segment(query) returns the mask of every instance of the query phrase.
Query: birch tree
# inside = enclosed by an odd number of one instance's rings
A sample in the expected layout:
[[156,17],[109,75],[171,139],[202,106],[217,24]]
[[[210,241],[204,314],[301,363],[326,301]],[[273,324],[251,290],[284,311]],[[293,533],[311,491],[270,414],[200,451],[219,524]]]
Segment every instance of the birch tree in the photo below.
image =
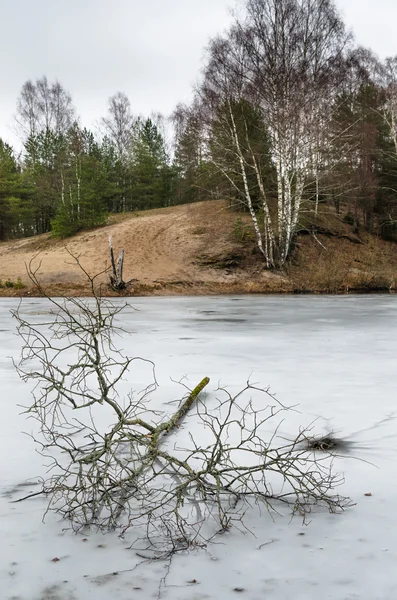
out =
[[57,81],[50,83],[45,76],[35,82],[28,80],[22,87],[17,103],[17,113],[15,118],[22,137],[24,140],[37,135],[42,132],[50,131],[58,135],[66,133],[73,123],[75,119],[75,112],[69,92]]
[[109,98],[107,115],[101,119],[100,128],[104,136],[104,142],[113,146],[116,158],[115,165],[115,182],[120,194],[113,199],[112,207],[115,212],[123,212],[127,210],[131,210],[131,189],[133,185],[130,170],[130,159],[131,149],[137,127],[137,119],[132,115],[130,100],[123,92],[118,92]]
[[101,126],[107,136],[116,146],[119,158],[121,159],[125,157],[129,150],[133,135],[134,126],[136,122],[131,110],[131,106],[129,98],[123,92],[118,92],[110,97],[108,103],[108,112],[107,116],[101,119]]
[[55,217],[51,222],[53,234],[64,238],[86,227],[95,227],[103,224],[106,218],[105,201],[108,185],[105,172],[102,165],[102,158],[100,147],[95,140],[93,134],[87,129],[81,129],[76,125],[68,131],[65,141],[63,155],[59,157],[61,165],[58,171],[59,187],[58,205]]
[[[203,84],[199,93],[203,112],[208,114],[208,106],[222,103],[227,109],[230,149],[237,160],[240,179],[239,193],[244,200],[252,216],[258,247],[269,267],[281,266],[285,263],[297,228],[306,186],[314,179],[316,156],[321,150],[320,146],[324,137],[319,135],[318,127],[326,127],[328,119],[327,107],[335,94],[339,81],[343,75],[345,55],[349,44],[349,38],[331,0],[247,0],[245,15],[237,20],[226,37],[212,41]],[[276,202],[268,196],[269,182],[265,180],[258,166],[258,157],[252,149],[248,128],[238,129],[234,107],[240,111],[239,119],[246,120],[241,113],[241,99],[247,100],[259,110],[270,141],[271,157],[276,175]],[[261,223],[252,202],[248,176],[252,171],[255,175],[257,188],[261,198]]]
[[375,60],[376,74],[378,77],[378,95],[380,96],[381,108],[379,112],[383,120],[383,124],[386,129],[386,135],[383,136],[383,171],[381,179],[381,186],[379,206],[377,207],[380,218],[380,232],[383,237],[395,241],[397,238],[397,203],[396,199],[397,187],[396,167],[397,165],[397,56],[387,58],[382,64]]
[[397,56],[393,57],[390,57],[385,60],[382,70],[383,80],[383,87],[385,95],[384,113],[383,111],[384,118],[388,126],[390,134],[394,147],[396,157],[397,159]]

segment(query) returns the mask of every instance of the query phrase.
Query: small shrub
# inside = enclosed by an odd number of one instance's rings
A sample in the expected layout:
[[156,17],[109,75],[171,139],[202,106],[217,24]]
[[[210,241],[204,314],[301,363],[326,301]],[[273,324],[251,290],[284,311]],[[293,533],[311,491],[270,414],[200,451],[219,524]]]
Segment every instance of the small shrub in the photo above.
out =
[[23,282],[22,281],[21,277],[18,277],[16,283],[14,285],[15,289],[23,289],[25,286]]
[[9,277],[4,283],[0,278],[0,290],[1,288],[16,289],[21,289],[25,288],[25,285],[22,280],[19,276],[16,281],[16,282],[12,281]]
[[252,233],[249,225],[244,222],[239,216],[235,221],[233,227],[233,237],[237,242],[241,243],[252,240]]
[[358,227],[359,225],[359,223],[358,218],[357,220],[355,216],[350,210],[343,218],[343,222],[351,226],[355,226]]
[[397,240],[397,221],[390,219],[389,220],[382,222],[380,226],[380,235],[384,240],[396,242]]
[[395,279],[392,272],[375,272],[373,273],[365,271],[356,271],[351,287],[357,290],[370,292],[373,291],[392,291],[395,287]]

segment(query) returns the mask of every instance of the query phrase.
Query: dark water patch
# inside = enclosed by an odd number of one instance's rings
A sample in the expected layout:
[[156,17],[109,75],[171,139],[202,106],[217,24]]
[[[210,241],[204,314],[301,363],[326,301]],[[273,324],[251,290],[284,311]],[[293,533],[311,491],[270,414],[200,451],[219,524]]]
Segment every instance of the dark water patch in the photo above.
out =
[[217,322],[236,323],[243,323],[248,322],[248,319],[240,318],[234,318],[230,317],[232,318],[221,318],[209,319],[208,322]]
[[248,319],[240,318],[234,318],[232,317],[228,318],[218,317],[220,318],[197,319],[199,318],[189,320],[189,323],[193,322],[198,323],[202,323],[200,324],[207,323],[244,323],[248,322]]

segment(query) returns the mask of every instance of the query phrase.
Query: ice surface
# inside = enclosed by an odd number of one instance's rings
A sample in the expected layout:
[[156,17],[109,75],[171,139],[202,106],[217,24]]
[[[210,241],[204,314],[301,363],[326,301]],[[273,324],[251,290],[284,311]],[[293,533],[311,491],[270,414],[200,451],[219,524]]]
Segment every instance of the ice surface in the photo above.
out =
[[[311,297],[246,296],[242,297],[151,298],[133,299],[121,318],[127,333],[119,340],[126,354],[147,357],[155,362],[161,403],[182,396],[176,381],[187,375],[191,388],[207,375],[211,378],[210,393],[220,384],[235,390],[242,388],[248,378],[270,388],[284,404],[299,404],[299,413],[287,424],[291,430],[319,418],[315,426],[318,432],[337,431],[339,436],[355,443],[353,455],[360,459],[337,459],[336,468],[345,474],[346,482],[341,490],[358,504],[341,515],[315,514],[307,527],[296,517],[290,522],[288,512],[272,521],[268,515],[247,517],[252,534],[233,531],[222,536],[205,549],[173,557],[172,562],[145,562],[114,534],[76,535],[70,531],[68,523],[51,516],[42,524],[45,502],[41,497],[13,505],[10,501],[35,491],[37,478],[46,471],[30,437],[23,435],[35,426],[21,414],[18,405],[29,402],[29,388],[18,379],[9,357],[18,357],[20,345],[9,310],[16,307],[15,299],[0,300],[1,437],[0,490],[0,598],[7,600],[125,600],[155,598],[171,600],[228,599],[239,595],[250,600],[295,600],[326,599],[395,600],[397,596],[397,484],[395,474],[397,451],[397,368],[397,297],[385,296]],[[23,300],[24,315],[44,320],[48,306],[44,299]],[[139,391],[148,383],[148,371],[135,369],[130,386]]]

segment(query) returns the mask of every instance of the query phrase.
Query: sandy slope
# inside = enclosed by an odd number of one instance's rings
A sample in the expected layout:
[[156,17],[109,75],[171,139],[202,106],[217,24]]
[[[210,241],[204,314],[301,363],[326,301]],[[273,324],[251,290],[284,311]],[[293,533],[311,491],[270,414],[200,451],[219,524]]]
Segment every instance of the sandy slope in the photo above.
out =
[[[229,211],[223,202],[211,201],[137,213],[112,218],[106,227],[80,233],[67,241],[56,241],[46,234],[32,238],[0,243],[0,278],[3,282],[8,279],[16,281],[19,276],[28,287],[29,282],[26,272],[26,264],[35,256],[34,266],[40,265],[38,272],[41,281],[53,292],[70,293],[82,291],[85,281],[83,273],[76,266],[66,250],[80,257],[82,265],[92,275],[99,273],[109,264],[108,238],[112,236],[115,252],[124,247],[125,253],[124,280],[135,279],[138,293],[181,293],[204,286],[206,292],[216,291],[217,285],[230,287],[233,292],[237,286],[248,285],[252,273],[229,274],[224,271],[197,265],[197,257],[205,253],[215,254],[230,251],[235,243],[231,234],[237,215]],[[278,276],[264,275],[270,284]]]
[[[79,257],[82,265],[91,276],[101,273],[110,263],[108,241],[111,235],[116,254],[123,247],[125,251],[124,280],[134,280],[127,294],[138,295],[193,295],[227,293],[281,293],[285,292],[342,293],[349,291],[397,291],[397,261],[396,244],[361,231],[357,237],[338,215],[329,212],[323,215],[324,231],[316,236],[302,234],[298,236],[292,258],[285,266],[283,274],[266,271],[263,260],[255,248],[253,232],[242,243],[237,224],[246,221],[249,230],[249,215],[228,210],[226,203],[221,201],[209,201],[194,204],[120,215],[112,215],[105,227],[82,232],[66,240],[55,240],[48,234],[26,239],[0,243],[0,295],[34,295],[25,267],[34,257],[33,268],[38,268],[38,277],[49,295],[84,295],[90,293],[86,278],[68,252]],[[19,276],[25,285],[22,290],[3,287],[7,279],[16,282]],[[97,280],[105,283],[101,293],[112,295],[107,273]],[[237,266],[225,268],[224,258],[237,257]],[[217,267],[207,265],[214,258],[218,261]]]

